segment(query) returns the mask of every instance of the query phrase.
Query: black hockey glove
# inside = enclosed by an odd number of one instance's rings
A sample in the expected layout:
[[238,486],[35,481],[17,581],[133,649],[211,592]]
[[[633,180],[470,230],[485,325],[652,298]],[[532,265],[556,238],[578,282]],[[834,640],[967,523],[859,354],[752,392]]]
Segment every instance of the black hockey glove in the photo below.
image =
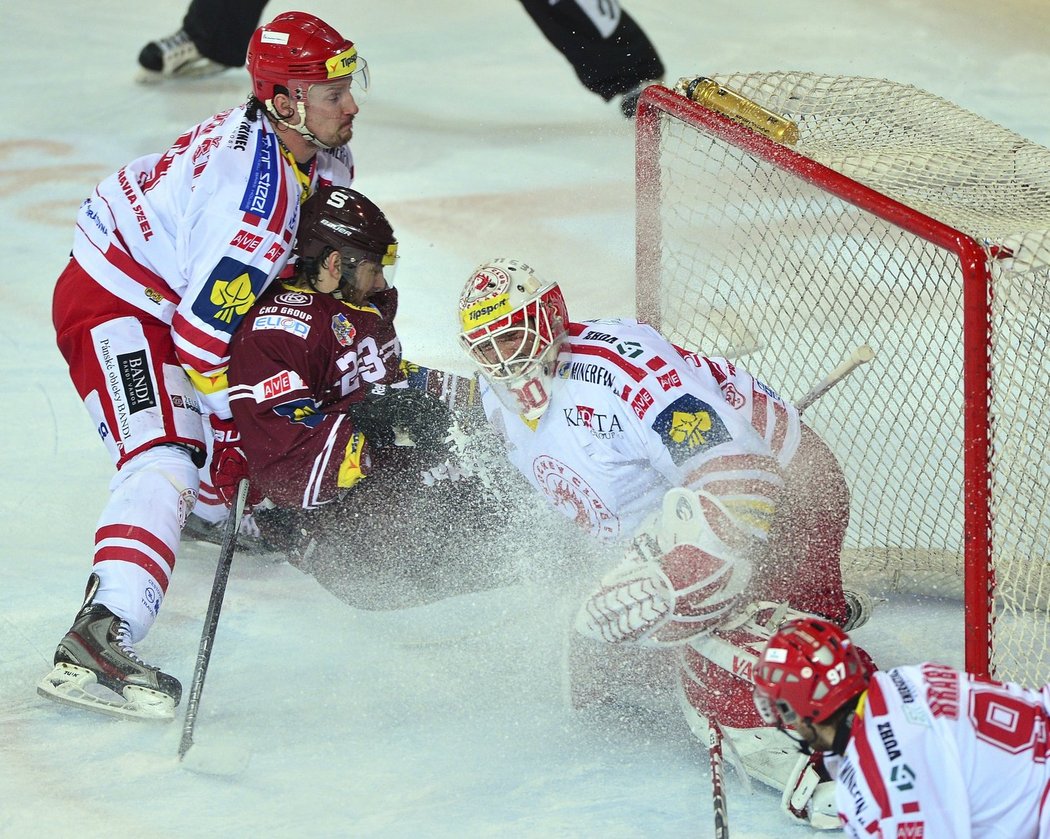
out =
[[379,449],[398,444],[397,431],[407,436],[416,447],[429,450],[444,448],[445,440],[451,425],[451,413],[445,403],[426,392],[418,389],[377,385],[363,400],[350,406],[347,411],[355,426],[365,437],[373,447]]

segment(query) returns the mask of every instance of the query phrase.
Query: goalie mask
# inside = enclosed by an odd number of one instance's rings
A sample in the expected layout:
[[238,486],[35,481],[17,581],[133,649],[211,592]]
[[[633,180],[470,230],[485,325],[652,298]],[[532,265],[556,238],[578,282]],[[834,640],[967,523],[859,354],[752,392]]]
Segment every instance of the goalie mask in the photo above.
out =
[[789,620],[778,628],[767,643],[754,674],[754,701],[759,712],[766,724],[792,727],[802,720],[812,723],[824,722],[845,704],[865,690],[871,675],[870,670],[845,632],[830,622],[815,618]]
[[505,406],[529,420],[539,419],[549,405],[559,356],[565,342],[569,322],[564,299],[557,283],[544,283],[527,264],[515,259],[497,258],[476,268],[459,297],[460,341]]
[[381,273],[387,284],[392,284],[397,256],[397,242],[392,227],[379,207],[361,193],[349,188],[328,185],[321,187],[303,203],[293,251],[306,266],[307,281],[317,289],[310,275],[315,275],[316,261],[321,260],[333,249],[339,252],[341,259],[341,276],[336,296],[358,305],[363,303],[372,289],[376,275]]
[[[328,148],[306,128],[306,111],[311,89],[316,85],[336,85],[357,91],[367,91],[369,81],[367,63],[358,54],[355,45],[322,20],[305,12],[286,12],[254,31],[248,46],[246,64],[250,76],[254,96],[279,123],[297,131],[316,146]],[[294,114],[279,114],[273,104],[273,98],[278,92],[289,95],[300,118],[295,126],[287,122]]]

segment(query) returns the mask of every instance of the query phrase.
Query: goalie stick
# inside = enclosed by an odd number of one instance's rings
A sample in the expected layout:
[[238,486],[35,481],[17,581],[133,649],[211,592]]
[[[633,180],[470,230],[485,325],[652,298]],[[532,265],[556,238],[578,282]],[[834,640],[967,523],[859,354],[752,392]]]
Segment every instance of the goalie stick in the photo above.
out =
[[821,381],[795,403],[795,407],[801,413],[815,402],[839,382],[850,374],[858,367],[874,359],[875,353],[869,345],[864,344],[855,348],[846,359],[836,367]]
[[183,760],[193,743],[193,736],[196,719],[219,617],[237,541],[238,534],[248,492],[248,481],[246,477],[239,482],[233,508],[227,520],[201,638],[196,664],[188,697],[182,735],[178,750],[179,761]]

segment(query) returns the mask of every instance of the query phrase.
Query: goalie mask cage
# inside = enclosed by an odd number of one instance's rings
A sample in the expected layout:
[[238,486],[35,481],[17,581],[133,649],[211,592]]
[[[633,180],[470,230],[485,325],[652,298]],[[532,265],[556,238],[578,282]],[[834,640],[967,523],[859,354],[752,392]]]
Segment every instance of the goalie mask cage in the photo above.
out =
[[638,314],[675,342],[711,355],[729,355],[791,400],[806,392],[860,344],[869,344],[877,355],[807,410],[804,420],[826,439],[842,463],[851,492],[851,516],[843,554],[844,579],[879,594],[898,592],[964,599],[958,636],[968,670],[1037,685],[1050,680],[1047,607],[1050,602],[1050,471],[1046,449],[1050,434],[1050,271],[1050,151],[924,90],[888,81],[787,72],[717,76],[714,82],[793,122],[798,134],[791,147],[692,100],[684,78],[674,91],[652,85],[640,99],[636,128]]

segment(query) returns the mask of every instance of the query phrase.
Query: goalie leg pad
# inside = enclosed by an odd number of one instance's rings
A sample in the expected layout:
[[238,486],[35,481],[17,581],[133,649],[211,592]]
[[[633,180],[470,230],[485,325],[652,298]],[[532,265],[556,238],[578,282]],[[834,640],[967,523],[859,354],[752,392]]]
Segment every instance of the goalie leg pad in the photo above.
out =
[[759,595],[766,600],[789,603],[797,609],[822,615],[842,626],[847,617],[847,607],[843,592],[840,555],[849,519],[849,491],[841,469],[833,453],[815,432],[804,425],[799,449],[784,473],[785,484],[768,538],[768,548],[757,564],[754,577]]
[[824,769],[821,757],[817,754],[809,755],[802,754],[797,756],[797,760],[786,781],[781,801],[781,808],[793,819],[820,830],[832,830],[841,828],[835,797],[835,783]]
[[784,620],[801,616],[799,612],[771,603],[755,602],[736,619],[705,636],[691,641],[680,652],[680,703],[692,733],[704,743],[708,743],[708,719],[714,719],[720,725],[725,742],[727,759],[739,772],[782,793],[782,809],[793,819],[819,829],[839,828],[834,798],[834,784],[823,770],[819,758],[800,755],[797,743],[783,731],[763,724],[752,700],[754,668],[769,637]]

